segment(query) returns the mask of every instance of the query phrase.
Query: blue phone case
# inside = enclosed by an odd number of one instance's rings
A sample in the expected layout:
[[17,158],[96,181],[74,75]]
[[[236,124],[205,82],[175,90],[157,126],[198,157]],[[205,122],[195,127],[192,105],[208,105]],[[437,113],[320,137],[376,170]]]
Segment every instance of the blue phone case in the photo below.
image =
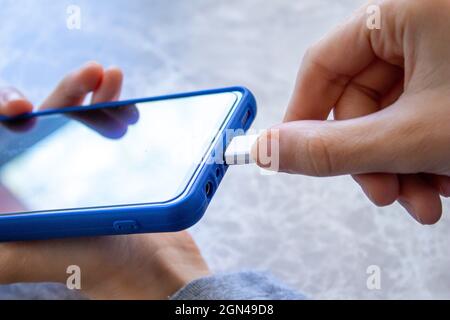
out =
[[[212,160],[218,153],[223,154],[224,148],[229,142],[229,136],[223,135],[226,129],[239,129],[248,130],[256,115],[256,102],[252,93],[244,87],[230,87],[225,88],[139,99],[117,102],[99,104],[91,106],[65,108],[58,110],[49,110],[23,115],[17,118],[29,118],[54,114],[86,110],[114,107],[145,102],[219,93],[237,91],[242,94],[242,98],[226,122],[206,155],[206,161],[198,166],[183,192],[176,198],[168,202],[125,206],[98,207],[79,209],[75,209],[0,215],[0,241],[35,240],[72,237],[112,235],[139,233],[168,232],[175,232],[189,228],[200,220],[228,168],[226,164],[217,164]],[[1,116],[2,121],[9,119]]]

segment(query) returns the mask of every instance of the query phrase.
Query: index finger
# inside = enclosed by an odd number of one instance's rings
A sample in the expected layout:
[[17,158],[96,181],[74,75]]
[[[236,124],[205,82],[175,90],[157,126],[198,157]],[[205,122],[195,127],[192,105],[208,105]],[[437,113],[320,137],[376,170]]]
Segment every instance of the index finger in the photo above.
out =
[[[341,96],[350,80],[361,72],[373,62],[375,58],[380,58],[392,63],[392,52],[398,52],[396,41],[391,40],[392,35],[388,30],[395,15],[387,13],[392,9],[388,8],[391,2],[385,2],[378,7],[383,14],[383,33],[381,30],[368,28],[367,22],[370,17],[367,13],[368,5],[357,11],[351,19],[336,29],[308,50],[305,56],[300,69],[292,98],[285,116],[285,122],[300,120],[326,120],[330,112]],[[382,43],[390,43],[392,46],[383,46]]]

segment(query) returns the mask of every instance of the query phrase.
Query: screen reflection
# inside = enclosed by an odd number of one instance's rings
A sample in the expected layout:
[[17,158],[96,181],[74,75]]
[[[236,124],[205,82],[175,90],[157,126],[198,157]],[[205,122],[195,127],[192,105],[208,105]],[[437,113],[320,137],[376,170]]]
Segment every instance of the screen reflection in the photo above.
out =
[[175,198],[183,191],[230,113],[241,97],[237,91],[159,101],[139,103],[134,105],[45,116],[13,122],[3,122],[0,128],[0,214],[80,208],[165,202]]

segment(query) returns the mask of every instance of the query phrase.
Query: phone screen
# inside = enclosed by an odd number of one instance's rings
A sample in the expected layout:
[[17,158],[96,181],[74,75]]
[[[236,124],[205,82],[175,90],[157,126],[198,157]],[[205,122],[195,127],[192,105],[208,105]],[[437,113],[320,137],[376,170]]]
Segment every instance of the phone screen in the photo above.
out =
[[134,105],[36,117],[21,124],[0,124],[0,214],[109,206],[155,203],[170,201],[182,193],[193,176],[228,117],[241,98],[241,92],[226,92],[221,93],[139,103]]

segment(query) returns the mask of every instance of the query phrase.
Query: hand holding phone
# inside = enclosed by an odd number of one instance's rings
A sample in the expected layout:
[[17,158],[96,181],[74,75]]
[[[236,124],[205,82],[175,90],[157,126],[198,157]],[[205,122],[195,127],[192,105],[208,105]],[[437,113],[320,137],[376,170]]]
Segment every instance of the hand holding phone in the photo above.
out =
[[[81,292],[90,299],[165,299],[192,280],[208,275],[208,268],[192,238],[186,231],[181,233],[132,235],[124,237],[105,237],[25,242],[9,243],[0,243],[0,285],[19,282],[60,282],[66,284],[68,279],[67,266],[78,265],[82,271]],[[50,108],[69,106],[74,103],[74,96],[79,94],[78,85],[88,84],[93,78],[102,79],[96,87],[92,87],[96,99],[108,101],[110,97],[118,97],[120,89],[116,80],[122,76],[120,70],[104,71],[96,64],[89,64],[66,78],[47,101],[46,106]],[[0,113],[12,116],[25,112],[30,112],[34,107],[15,89],[0,89]],[[6,188],[0,185],[0,206],[4,212],[23,212],[25,209],[22,203]],[[31,127],[21,129],[30,129],[37,123],[26,121]],[[1,132],[10,133],[10,127]],[[145,276],[141,273],[145,269]],[[3,153],[9,151],[2,149]],[[0,143],[4,141],[2,136]]]

